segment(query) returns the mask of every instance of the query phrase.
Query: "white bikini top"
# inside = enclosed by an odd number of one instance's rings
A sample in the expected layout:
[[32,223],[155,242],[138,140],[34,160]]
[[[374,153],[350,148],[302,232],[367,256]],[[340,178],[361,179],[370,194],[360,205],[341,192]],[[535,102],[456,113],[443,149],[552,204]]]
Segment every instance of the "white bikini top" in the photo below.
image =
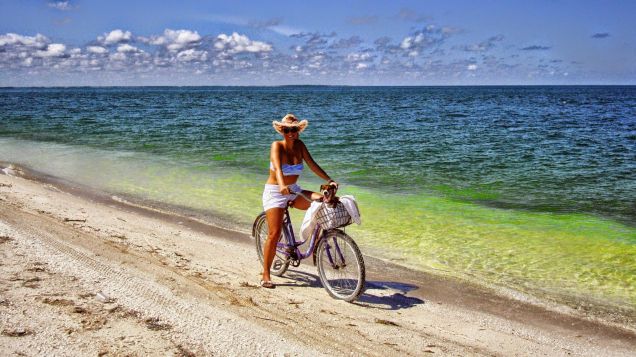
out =
[[[293,165],[287,164],[283,164],[281,165],[282,171],[284,176],[298,176],[301,174],[304,167],[303,163],[298,163],[300,164]],[[272,162],[270,162],[270,170],[275,171],[274,166]]]

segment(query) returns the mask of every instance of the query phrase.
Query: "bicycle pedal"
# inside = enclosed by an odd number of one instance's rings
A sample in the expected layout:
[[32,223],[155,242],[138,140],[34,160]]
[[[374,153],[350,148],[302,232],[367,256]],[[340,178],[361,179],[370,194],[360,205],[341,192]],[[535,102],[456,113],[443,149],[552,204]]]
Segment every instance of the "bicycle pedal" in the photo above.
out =
[[285,248],[285,251],[288,257],[292,262],[293,265],[293,262],[298,260],[297,252],[296,248],[292,246],[289,246]]

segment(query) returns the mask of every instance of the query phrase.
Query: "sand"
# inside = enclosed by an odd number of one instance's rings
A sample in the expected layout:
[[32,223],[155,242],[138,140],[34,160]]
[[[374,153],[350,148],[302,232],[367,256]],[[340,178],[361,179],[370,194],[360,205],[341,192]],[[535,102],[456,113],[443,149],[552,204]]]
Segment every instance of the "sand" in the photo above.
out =
[[367,257],[368,288],[357,303],[332,300],[320,284],[315,267],[306,264],[290,270],[285,277],[273,279],[279,285],[273,291],[257,287],[260,269],[254,245],[249,235],[217,228],[197,219],[172,212],[128,204],[103,193],[90,193],[71,184],[48,180],[31,180],[19,168],[0,174],[0,356],[58,355],[62,356],[159,355],[199,356],[212,355],[357,355],[380,356],[409,355],[460,355],[633,356],[636,349],[636,330],[631,326],[593,319],[567,309],[548,308],[493,291],[481,290],[467,283],[416,272]]

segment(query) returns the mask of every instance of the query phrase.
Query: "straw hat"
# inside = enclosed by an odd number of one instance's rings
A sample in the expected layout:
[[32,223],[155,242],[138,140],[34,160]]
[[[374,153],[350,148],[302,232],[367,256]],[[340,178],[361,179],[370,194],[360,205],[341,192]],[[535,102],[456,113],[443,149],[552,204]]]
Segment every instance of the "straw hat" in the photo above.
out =
[[281,121],[273,121],[272,123],[274,128],[278,133],[283,134],[282,127],[297,127],[299,133],[305,130],[308,124],[307,120],[298,121],[300,120],[293,114],[289,113],[282,118]]

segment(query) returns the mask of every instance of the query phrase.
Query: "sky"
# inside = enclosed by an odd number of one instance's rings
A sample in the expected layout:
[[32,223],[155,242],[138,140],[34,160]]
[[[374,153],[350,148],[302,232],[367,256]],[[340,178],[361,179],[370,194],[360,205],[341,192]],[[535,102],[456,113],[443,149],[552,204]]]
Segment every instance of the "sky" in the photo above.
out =
[[497,0],[395,1],[216,1],[190,0],[174,1],[0,0],[0,86],[224,85],[454,85],[636,84],[636,1]]

